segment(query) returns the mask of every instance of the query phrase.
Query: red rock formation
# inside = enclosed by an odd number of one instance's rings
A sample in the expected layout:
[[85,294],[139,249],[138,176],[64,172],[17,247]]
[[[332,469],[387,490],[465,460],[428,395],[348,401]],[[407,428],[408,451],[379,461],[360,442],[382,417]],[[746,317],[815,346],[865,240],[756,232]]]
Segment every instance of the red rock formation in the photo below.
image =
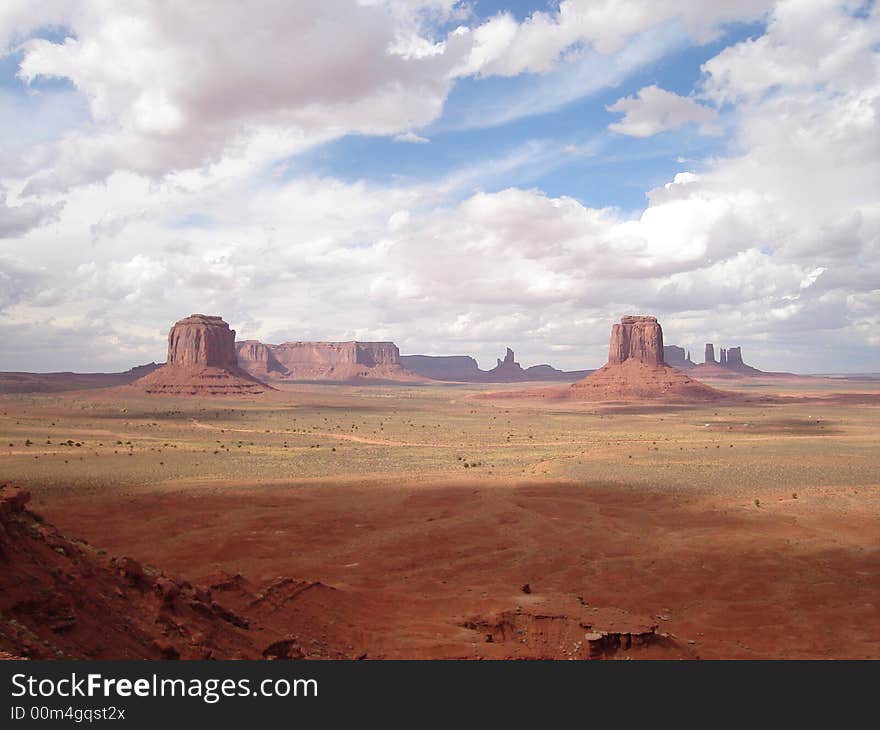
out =
[[257,377],[270,377],[274,375],[281,377],[289,375],[289,370],[280,363],[273,351],[272,347],[255,340],[248,340],[235,343],[238,366]]
[[662,330],[655,317],[649,316],[624,316],[620,323],[612,326],[611,338],[609,352],[609,364],[618,364],[630,359],[652,365],[664,363]]
[[442,356],[420,355],[401,355],[401,364],[409,370],[427,378],[444,381],[472,382],[479,380],[484,371],[479,369],[477,361],[472,356]]
[[145,568],[131,559],[114,560],[82,541],[72,540],[25,509],[31,494],[2,483],[0,495],[0,641],[13,655],[33,659],[83,658],[96,659],[157,659],[260,658],[258,644],[264,639],[247,630],[247,623],[213,601],[209,590],[171,579],[157,570]]
[[369,367],[377,365],[399,365],[399,349],[391,342],[352,342],[289,342],[270,346],[278,361],[292,371],[299,367],[322,366],[344,364],[354,364],[365,365]]
[[612,326],[608,363],[597,371],[572,385],[567,395],[577,399],[601,401],[622,401],[648,399],[661,399],[678,401],[713,400],[727,395],[688,377],[676,369],[665,364],[662,329],[655,317],[639,317],[627,316],[622,318],[620,323]]
[[420,381],[421,377],[409,371],[400,364],[399,350],[393,342],[288,342],[277,345],[260,343],[254,340],[236,343],[239,366],[252,375],[260,378],[302,380],[358,381],[369,380]]
[[572,382],[583,377],[593,371],[563,371],[546,364],[541,364],[523,368],[515,360],[515,354],[509,347],[504,360],[498,359],[496,367],[488,371],[481,370],[473,356],[442,356],[408,355],[401,356],[401,363],[412,372],[430,379],[455,382],[506,382],[529,381],[565,381]]
[[237,367],[235,348],[235,333],[221,317],[194,314],[175,323],[169,332],[168,341],[168,352],[166,364],[184,367],[200,367],[211,366],[223,368],[233,368]]
[[485,379],[489,381],[502,382],[522,380],[526,380],[526,374],[520,364],[516,362],[514,353],[512,349],[507,347],[504,359],[497,358],[497,366],[486,373]]
[[716,362],[714,358],[714,346],[711,342],[706,344],[706,362],[695,367],[691,372],[702,377],[732,378],[744,375],[748,376],[769,375],[742,362],[741,347],[720,348],[720,359]]
[[667,364],[680,370],[688,370],[696,366],[691,360],[689,351],[686,352],[684,348],[673,345],[664,345],[664,362]]
[[256,395],[272,389],[238,367],[235,343],[235,333],[221,317],[195,314],[176,322],[169,331],[167,364],[135,382],[131,386],[149,394],[164,395]]

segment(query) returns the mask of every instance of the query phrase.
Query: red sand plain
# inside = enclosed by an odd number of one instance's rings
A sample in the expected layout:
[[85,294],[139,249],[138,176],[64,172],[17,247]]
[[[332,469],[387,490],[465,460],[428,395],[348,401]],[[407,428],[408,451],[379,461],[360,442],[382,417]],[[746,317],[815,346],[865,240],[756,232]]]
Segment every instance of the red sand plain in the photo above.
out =
[[308,657],[388,658],[625,658],[880,658],[880,552],[877,543],[876,498],[866,496],[840,501],[831,513],[817,496],[780,495],[760,510],[698,494],[678,495],[599,484],[458,482],[425,485],[324,484],[215,490],[209,487],[105,499],[57,498],[34,507],[58,526],[116,554],[130,555],[195,583],[215,586],[214,598],[279,635],[293,635]]

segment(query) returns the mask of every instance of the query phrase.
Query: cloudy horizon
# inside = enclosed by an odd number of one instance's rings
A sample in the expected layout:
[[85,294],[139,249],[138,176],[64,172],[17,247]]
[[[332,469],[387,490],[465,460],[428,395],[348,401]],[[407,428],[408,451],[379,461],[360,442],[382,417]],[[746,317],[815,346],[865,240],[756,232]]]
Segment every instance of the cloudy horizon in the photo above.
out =
[[473,355],[485,369],[510,346],[520,362],[583,370],[604,364],[610,325],[626,314],[657,315],[667,344],[684,346],[701,362],[704,342],[742,347],[745,362],[766,370],[802,372],[879,372],[880,366],[880,13],[876,2],[820,0],[575,0],[561,1],[358,0],[157,3],[98,0],[10,1],[0,9],[0,370],[109,372],[164,358],[170,324],[194,312],[221,315],[245,340],[393,340],[404,354]]

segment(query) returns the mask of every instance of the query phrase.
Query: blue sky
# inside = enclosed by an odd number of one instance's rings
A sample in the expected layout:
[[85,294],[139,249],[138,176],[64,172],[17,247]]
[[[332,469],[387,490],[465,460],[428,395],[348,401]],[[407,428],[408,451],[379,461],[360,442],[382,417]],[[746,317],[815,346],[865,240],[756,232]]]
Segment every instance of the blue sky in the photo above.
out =
[[248,339],[393,339],[406,353],[473,354],[486,366],[511,345],[524,365],[546,362],[573,369],[603,364],[609,325],[628,312],[657,314],[670,341],[701,352],[704,341],[743,346],[746,360],[765,368],[805,371],[878,370],[880,182],[877,120],[880,30],[876,4],[833,0],[743,0],[735,4],[654,0],[574,0],[564,3],[344,0],[302,5],[266,0],[258,14],[235,2],[148,5],[135,12],[89,0],[40,5],[10,0],[0,13],[0,337],[18,346],[0,353],[0,369],[113,370],[162,357],[168,325],[193,311],[221,314]]
[[[512,184],[538,187],[553,196],[568,195],[591,207],[614,206],[626,211],[641,211],[646,204],[646,191],[671,179],[678,172],[693,168],[693,161],[723,153],[727,142],[726,135],[704,136],[692,124],[645,140],[608,132],[607,126],[621,115],[606,109],[618,99],[653,84],[686,97],[700,87],[701,65],[725,47],[762,33],[763,23],[726,25],[720,40],[700,45],[688,44],[684,32],[673,24],[663,32],[671,52],[605,85],[598,81],[595,90],[585,83],[583,93],[571,89],[572,100],[559,108],[481,127],[471,125],[485,116],[488,99],[493,109],[504,110],[530,96],[540,99],[544,88],[556,84],[556,77],[570,74],[567,68],[554,74],[509,78],[466,78],[457,84],[446,101],[442,116],[414,132],[431,143],[405,144],[385,136],[351,135],[329,142],[291,160],[290,176],[305,170],[350,181],[368,180],[390,185],[402,179],[415,182],[447,176],[482,159],[496,159],[514,155],[524,145],[533,144],[542,150],[515,170],[479,182],[481,190],[499,190]],[[519,18],[542,4],[516,3],[508,9]],[[504,7],[501,3],[476,3],[476,11],[491,14]]]

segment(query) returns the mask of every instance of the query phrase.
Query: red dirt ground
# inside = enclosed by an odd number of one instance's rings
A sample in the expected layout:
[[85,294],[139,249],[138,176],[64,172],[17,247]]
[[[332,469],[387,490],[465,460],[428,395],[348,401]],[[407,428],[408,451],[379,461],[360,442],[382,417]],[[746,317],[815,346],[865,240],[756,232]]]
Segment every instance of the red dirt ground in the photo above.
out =
[[196,584],[213,586],[214,599],[266,629],[262,636],[293,636],[306,656],[388,658],[585,658],[589,656],[656,658],[880,658],[880,564],[874,507],[866,514],[863,502],[842,502],[832,511],[819,504],[820,496],[770,499],[765,507],[721,500],[717,495],[675,495],[617,485],[554,483],[508,485],[489,481],[400,487],[381,484],[259,486],[219,489],[209,486],[103,498],[51,498],[32,507],[64,530],[112,553],[129,555]]

